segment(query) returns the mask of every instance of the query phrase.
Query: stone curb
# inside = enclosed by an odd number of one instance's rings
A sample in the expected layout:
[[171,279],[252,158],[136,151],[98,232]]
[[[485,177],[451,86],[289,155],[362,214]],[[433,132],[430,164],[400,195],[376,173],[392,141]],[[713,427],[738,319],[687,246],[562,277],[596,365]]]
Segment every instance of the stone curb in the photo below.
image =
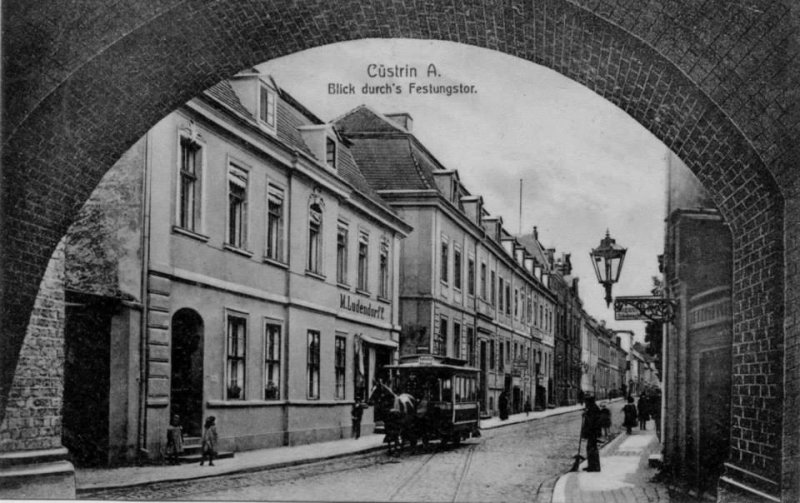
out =
[[544,419],[569,413],[581,411],[583,409],[573,409],[571,408],[567,410],[560,410],[556,409],[551,413],[545,416],[530,417],[520,420],[506,421],[497,423],[493,423],[489,425],[480,427],[481,430],[488,430],[495,429],[532,421]]
[[[111,485],[100,485],[77,487],[75,492],[79,496],[83,496],[121,489],[139,487],[155,483],[166,483],[205,479],[236,474],[247,473],[264,470],[278,469],[336,459],[359,454],[365,454],[386,449],[385,445],[381,443],[380,445],[367,447],[325,456],[318,456],[274,463],[266,462],[257,466],[231,467],[232,468],[211,474],[193,474],[186,476],[177,476],[170,478],[142,482],[124,483],[118,483]],[[578,409],[563,407],[567,410],[552,409],[553,412],[545,416],[531,417],[513,421],[488,425],[480,430],[489,430],[542,419],[574,412],[579,412],[583,409]],[[611,399],[600,403],[609,403],[615,401]]]
[[[551,503],[564,503],[567,501],[566,496],[566,487],[568,479],[574,472],[570,471],[558,477],[551,496]],[[615,438],[600,448],[600,455],[602,456],[606,455],[617,447],[623,440],[629,436],[626,432],[621,431]],[[588,465],[588,461],[584,460],[579,466],[578,470],[581,470]]]
[[168,483],[207,479],[224,476],[249,473],[258,471],[278,469],[347,457],[358,454],[365,454],[385,450],[385,445],[381,444],[351,451],[324,456],[320,456],[273,463],[267,463],[256,466],[234,467],[211,474],[192,475],[184,477],[178,477],[125,484],[120,484],[103,486],[81,487],[76,487],[76,495],[83,496],[121,489],[140,487],[156,483]]
[[[550,413],[544,416],[540,416],[525,418],[521,420],[517,420],[498,423],[485,426],[481,426],[481,430],[495,429],[525,422],[542,419],[574,412],[579,412],[583,410],[583,408],[573,408],[576,406],[567,406],[553,409],[552,408]],[[622,400],[622,398],[616,398],[614,399],[606,399],[598,401],[597,404],[607,404]]]

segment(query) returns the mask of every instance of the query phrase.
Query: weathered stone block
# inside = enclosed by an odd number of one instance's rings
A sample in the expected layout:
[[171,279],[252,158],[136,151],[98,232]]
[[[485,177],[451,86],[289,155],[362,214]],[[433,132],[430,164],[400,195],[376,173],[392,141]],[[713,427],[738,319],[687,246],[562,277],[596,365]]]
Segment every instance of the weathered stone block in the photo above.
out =
[[148,327],[152,328],[169,329],[170,319],[169,313],[165,312],[151,310],[148,314]]
[[154,378],[159,377],[169,378],[170,374],[170,365],[167,363],[150,361],[149,368],[150,376]]
[[168,296],[171,292],[171,280],[160,276],[150,275],[148,278],[148,291]]
[[155,361],[168,362],[170,359],[170,347],[163,345],[150,344],[149,347],[149,355],[150,361]]
[[168,397],[170,392],[169,385],[169,379],[162,377],[150,377],[148,381],[148,397]]
[[162,328],[153,328],[149,327],[147,330],[148,337],[148,341],[151,346],[156,345],[168,346],[170,340],[169,331]]
[[148,308],[161,311],[168,312],[170,308],[170,297],[169,295],[151,291],[148,296]]

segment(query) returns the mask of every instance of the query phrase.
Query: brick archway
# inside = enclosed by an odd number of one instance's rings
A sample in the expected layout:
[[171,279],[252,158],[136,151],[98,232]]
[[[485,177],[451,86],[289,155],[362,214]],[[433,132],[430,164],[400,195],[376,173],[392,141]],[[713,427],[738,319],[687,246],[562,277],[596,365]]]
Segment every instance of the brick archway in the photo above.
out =
[[[762,411],[784,410],[784,414],[767,414],[765,421],[734,431],[734,458],[751,472],[772,477],[781,472],[784,489],[797,495],[799,426],[785,419],[800,406],[783,396],[796,397],[799,381],[797,308],[791,307],[800,290],[796,264],[800,261],[800,209],[795,178],[800,124],[797,28],[800,24],[800,9],[789,1],[708,2],[640,0],[573,0],[438,2],[429,1],[299,2],[290,6],[267,0],[142,2],[121,0],[111,8],[64,4],[57,6],[23,2],[5,6],[2,212],[2,376],[0,394],[0,420],[4,417],[11,384],[39,283],[53,249],[100,178],[119,156],[157,120],[208,86],[248,66],[303,49],[350,39],[395,37],[448,40],[501,51],[550,68],[578,82],[620,107],[676,152],[703,182],[732,228],[734,239],[734,372],[743,376],[763,373],[774,377],[756,392]],[[744,381],[734,386],[735,399],[751,395]],[[744,361],[743,353],[755,354],[757,366]],[[744,440],[755,435],[766,439],[753,446]],[[740,401],[740,414],[745,415],[746,401]]]

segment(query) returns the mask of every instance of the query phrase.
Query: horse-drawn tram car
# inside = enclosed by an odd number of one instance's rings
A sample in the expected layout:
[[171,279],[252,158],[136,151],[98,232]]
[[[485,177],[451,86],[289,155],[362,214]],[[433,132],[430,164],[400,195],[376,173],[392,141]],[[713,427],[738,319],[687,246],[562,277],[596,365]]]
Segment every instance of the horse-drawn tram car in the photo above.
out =
[[390,383],[377,383],[373,396],[376,406],[387,408],[385,427],[390,448],[393,435],[400,444],[406,440],[413,446],[419,440],[426,444],[430,440],[439,439],[443,444],[450,442],[457,444],[468,437],[480,437],[479,425],[480,409],[478,398],[478,369],[464,365],[466,361],[429,355],[402,356],[399,364],[385,366],[390,372]]

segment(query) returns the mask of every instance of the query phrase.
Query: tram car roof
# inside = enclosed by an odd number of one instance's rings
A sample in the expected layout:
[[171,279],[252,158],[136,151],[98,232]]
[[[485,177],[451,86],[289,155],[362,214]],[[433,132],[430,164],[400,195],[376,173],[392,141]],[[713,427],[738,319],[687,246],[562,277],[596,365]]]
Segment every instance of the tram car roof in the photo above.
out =
[[425,354],[426,355],[418,355],[402,356],[399,364],[385,366],[384,368],[400,370],[408,369],[409,370],[414,369],[438,371],[449,373],[459,372],[474,373],[478,373],[480,369],[466,365],[466,360]]

